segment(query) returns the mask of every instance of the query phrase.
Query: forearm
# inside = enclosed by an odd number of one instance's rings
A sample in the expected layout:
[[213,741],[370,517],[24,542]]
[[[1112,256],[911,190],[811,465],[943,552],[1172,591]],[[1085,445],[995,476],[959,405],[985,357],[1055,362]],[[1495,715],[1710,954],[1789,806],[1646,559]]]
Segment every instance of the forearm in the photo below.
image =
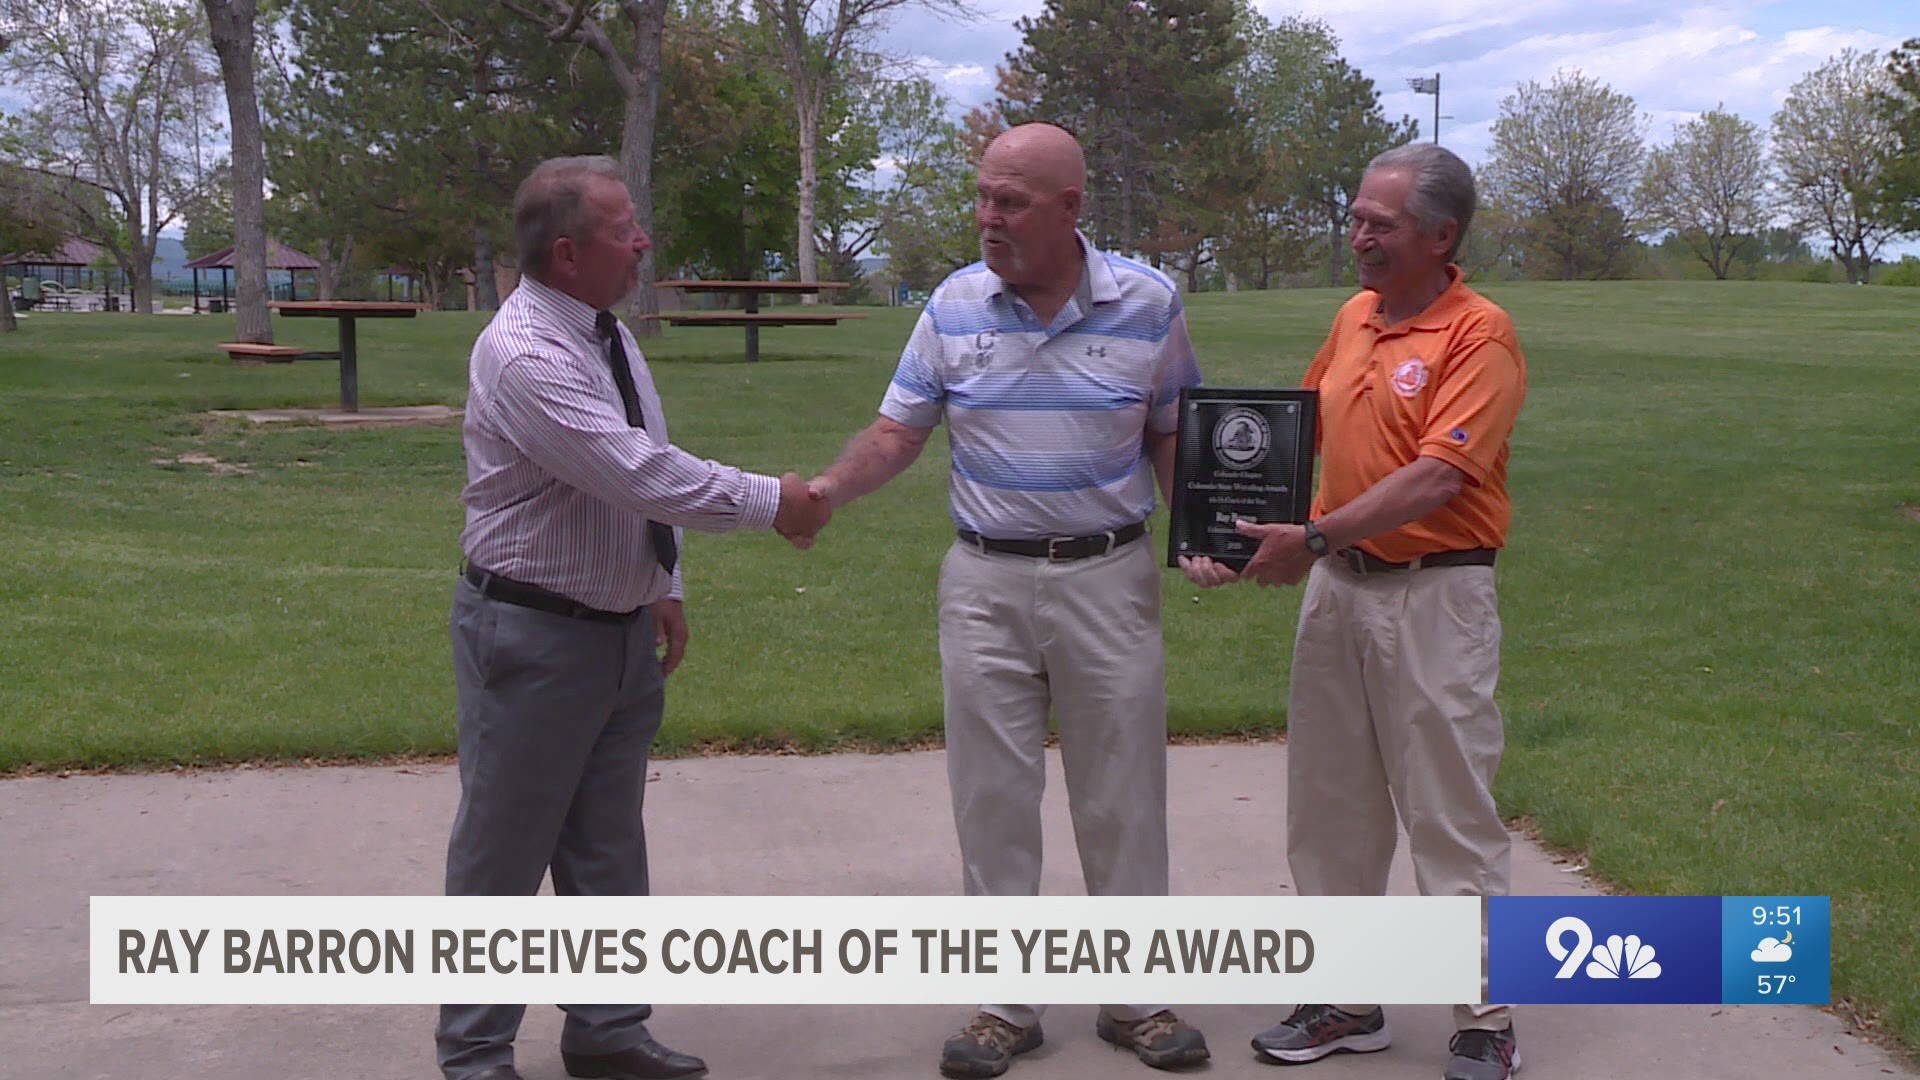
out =
[[1148,432],[1145,438],[1146,452],[1157,479],[1159,490],[1163,500],[1168,506],[1172,506],[1173,496],[1172,490],[1177,442],[1177,431],[1163,434]]
[[836,508],[876,490],[909,467],[918,457],[931,430],[911,428],[883,417],[851,439],[837,459],[819,478],[829,501]]
[[1351,502],[1315,522],[1331,548],[1340,549],[1383,534],[1424,517],[1443,506],[1458,494],[1465,480],[1465,475],[1452,465],[1433,457],[1421,457],[1390,474]]

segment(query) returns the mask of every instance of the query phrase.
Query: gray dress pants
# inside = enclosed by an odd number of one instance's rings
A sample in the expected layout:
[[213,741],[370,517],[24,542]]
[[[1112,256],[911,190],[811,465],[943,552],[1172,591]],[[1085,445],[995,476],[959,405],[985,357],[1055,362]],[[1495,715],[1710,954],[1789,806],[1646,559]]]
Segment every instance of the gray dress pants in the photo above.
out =
[[[652,613],[644,611],[624,623],[587,621],[495,601],[463,579],[456,588],[451,629],[458,712],[458,751],[462,793],[447,852],[446,895],[534,895],[549,868],[559,895],[647,895],[649,888],[642,808],[649,748],[661,725],[665,682],[657,661]],[[447,1080],[456,1080],[513,1061],[513,1040],[525,1011],[524,1005],[443,1004],[436,1031],[437,1059]],[[605,1055],[645,1040],[650,1005],[564,1005],[563,1051]]]

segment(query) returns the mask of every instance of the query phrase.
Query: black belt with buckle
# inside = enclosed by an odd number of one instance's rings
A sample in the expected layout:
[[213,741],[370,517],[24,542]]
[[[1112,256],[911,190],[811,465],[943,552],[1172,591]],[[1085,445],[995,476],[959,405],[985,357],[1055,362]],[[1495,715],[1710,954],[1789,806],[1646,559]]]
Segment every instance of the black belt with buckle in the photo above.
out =
[[587,606],[558,593],[506,578],[469,564],[462,575],[485,596],[501,602],[577,619],[622,624],[629,622],[645,610],[644,606],[627,613],[612,612]]
[[1339,559],[1354,573],[1361,574],[1402,571],[1451,566],[1491,566],[1495,564],[1498,549],[1484,548],[1444,551],[1429,554],[1408,562],[1389,562],[1358,548],[1344,548],[1333,552],[1333,556]]
[[1087,536],[1021,540],[985,538],[970,530],[958,530],[958,536],[961,541],[984,552],[1005,553],[1058,561],[1069,561],[1104,555],[1144,535],[1147,530],[1144,520],[1106,532]]

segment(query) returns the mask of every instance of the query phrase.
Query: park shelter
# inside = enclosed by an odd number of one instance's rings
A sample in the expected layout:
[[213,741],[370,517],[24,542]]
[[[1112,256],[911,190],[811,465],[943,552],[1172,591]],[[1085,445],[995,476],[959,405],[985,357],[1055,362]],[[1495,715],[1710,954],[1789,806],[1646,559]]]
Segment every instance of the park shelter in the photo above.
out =
[[53,252],[19,252],[0,256],[0,268],[4,268],[4,276],[56,282],[65,288],[91,292],[92,280],[98,272],[90,268],[101,258],[103,248],[79,237],[69,237]]
[[[317,272],[321,265],[309,255],[270,239],[267,243],[267,269],[269,273],[269,288],[275,299],[297,300],[297,272],[302,271]],[[208,292],[209,301],[206,310],[218,312],[232,309],[232,272],[236,264],[234,248],[230,246],[221,250],[188,262],[185,266],[193,272],[194,312],[201,312],[201,272],[221,271],[221,287],[218,293]],[[271,272],[277,270],[287,271],[286,294],[282,297],[272,285]]]

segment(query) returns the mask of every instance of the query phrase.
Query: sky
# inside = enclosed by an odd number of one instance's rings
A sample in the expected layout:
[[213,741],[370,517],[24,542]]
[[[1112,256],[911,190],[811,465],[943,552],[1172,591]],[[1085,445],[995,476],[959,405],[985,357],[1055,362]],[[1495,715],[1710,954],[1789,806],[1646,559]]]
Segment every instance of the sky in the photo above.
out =
[[[1843,3],[1800,0],[1733,0],[1705,5],[1671,0],[1433,0],[1399,4],[1372,0],[1259,0],[1260,10],[1271,19],[1297,14],[1324,20],[1339,38],[1344,57],[1376,82],[1387,116],[1411,115],[1419,121],[1422,140],[1432,136],[1434,98],[1409,91],[1408,77],[1441,75],[1441,141],[1477,167],[1486,158],[1501,100],[1527,79],[1546,84],[1561,69],[1578,69],[1631,96],[1648,121],[1648,146],[1667,143],[1675,126],[1720,105],[1766,128],[1794,81],[1845,47],[1884,51],[1920,34],[1920,3],[1915,0],[1849,0]],[[911,56],[963,108],[992,98],[995,65],[1020,44],[1015,20],[1042,10],[1042,0],[974,0],[983,17],[971,24],[947,22],[919,12],[896,19],[880,43],[896,55]]]
[[[1257,0],[1268,18],[1302,15],[1324,20],[1338,36],[1345,57],[1375,81],[1388,116],[1410,115],[1419,121],[1421,138],[1431,138],[1434,98],[1409,91],[1408,77],[1441,75],[1441,141],[1477,166],[1484,162],[1501,101],[1526,79],[1547,83],[1561,69],[1578,69],[1631,96],[1646,119],[1649,146],[1667,143],[1675,126],[1720,105],[1766,128],[1794,81],[1845,47],[1884,51],[1920,34],[1920,0],[1725,0],[1719,4],[1666,0],[1435,0],[1395,4],[1374,0]],[[963,110],[993,97],[994,67],[1020,43],[1015,21],[1042,9],[1043,0],[971,0],[982,16],[971,23],[952,22],[912,9],[893,20],[878,43],[888,53],[913,59]],[[20,107],[20,98],[0,87],[0,111]]]

